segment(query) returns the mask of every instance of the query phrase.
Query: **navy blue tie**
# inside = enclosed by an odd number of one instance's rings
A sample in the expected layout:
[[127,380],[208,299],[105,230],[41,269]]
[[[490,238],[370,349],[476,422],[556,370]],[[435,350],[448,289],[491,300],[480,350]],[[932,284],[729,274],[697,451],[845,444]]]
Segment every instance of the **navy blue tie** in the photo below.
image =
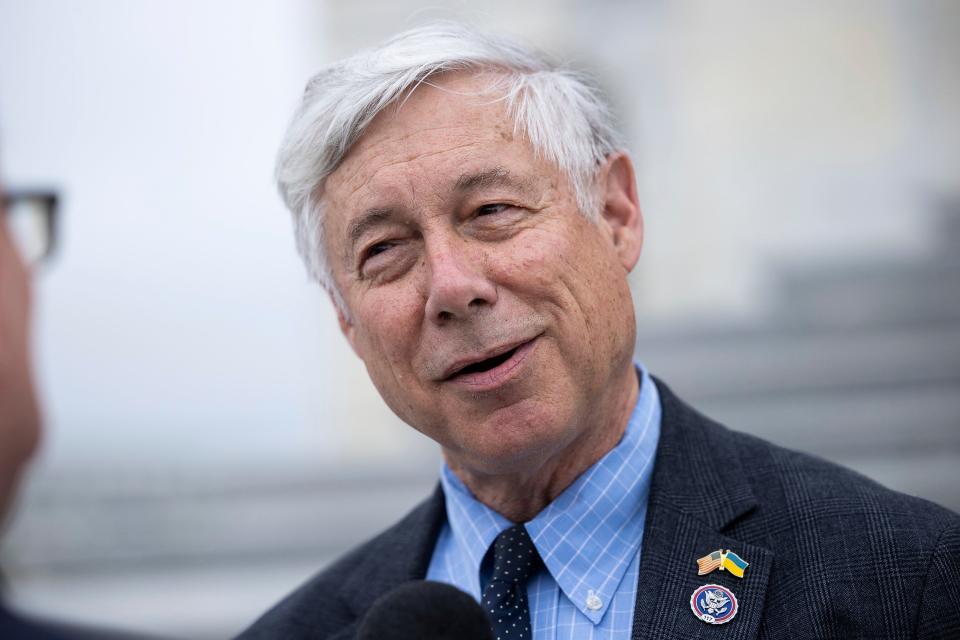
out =
[[542,561],[528,533],[523,525],[516,525],[500,533],[493,543],[493,570],[491,578],[483,592],[481,604],[491,618],[494,635],[497,640],[531,640],[532,636],[529,606],[526,590],[528,579],[542,567]]

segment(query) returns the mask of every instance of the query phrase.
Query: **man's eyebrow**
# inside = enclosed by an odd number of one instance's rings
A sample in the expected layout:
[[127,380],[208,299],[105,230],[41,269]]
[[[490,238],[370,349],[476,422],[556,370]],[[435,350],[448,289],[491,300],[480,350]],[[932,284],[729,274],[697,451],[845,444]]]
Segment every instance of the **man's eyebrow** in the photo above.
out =
[[394,216],[394,210],[387,208],[373,208],[367,210],[355,219],[349,224],[348,231],[350,242],[350,247],[354,246],[367,230],[383,222],[388,221]]
[[503,167],[495,167],[490,169],[468,174],[461,174],[457,180],[455,186],[456,191],[465,192],[491,186],[510,186],[529,191],[532,182],[526,178],[515,176]]

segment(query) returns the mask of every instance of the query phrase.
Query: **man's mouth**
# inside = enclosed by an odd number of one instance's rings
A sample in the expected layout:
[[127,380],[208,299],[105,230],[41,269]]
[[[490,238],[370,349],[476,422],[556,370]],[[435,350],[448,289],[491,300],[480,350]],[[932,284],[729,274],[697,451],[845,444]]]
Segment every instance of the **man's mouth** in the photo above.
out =
[[470,364],[454,372],[450,377],[475,373],[485,372],[491,370],[507,361],[519,349],[519,345],[501,354]]
[[526,357],[531,351],[538,337],[517,344],[508,345],[501,349],[496,349],[492,355],[474,359],[455,365],[449,374],[445,377],[445,381],[461,382],[475,388],[494,387],[505,381],[511,373]]

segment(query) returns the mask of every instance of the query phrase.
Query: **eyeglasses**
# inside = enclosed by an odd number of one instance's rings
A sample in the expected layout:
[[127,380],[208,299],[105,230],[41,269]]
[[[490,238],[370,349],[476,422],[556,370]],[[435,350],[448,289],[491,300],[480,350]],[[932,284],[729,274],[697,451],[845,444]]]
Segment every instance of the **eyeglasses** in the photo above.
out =
[[16,245],[25,261],[31,264],[37,264],[46,260],[52,255],[55,246],[58,197],[54,191],[30,190],[14,190],[3,193],[2,202],[7,224]]

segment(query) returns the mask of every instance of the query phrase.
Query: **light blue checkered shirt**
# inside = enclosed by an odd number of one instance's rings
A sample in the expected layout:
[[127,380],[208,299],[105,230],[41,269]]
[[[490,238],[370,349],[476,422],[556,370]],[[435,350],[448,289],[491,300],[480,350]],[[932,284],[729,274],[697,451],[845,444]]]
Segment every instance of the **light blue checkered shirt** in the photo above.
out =
[[[533,640],[626,639],[630,637],[639,571],[639,558],[654,458],[660,430],[661,406],[655,384],[641,365],[636,365],[641,379],[640,393],[624,435],[618,445],[585,472],[539,514],[525,525],[548,571],[540,571],[528,584]],[[430,562],[427,579],[449,583],[480,600],[482,589],[481,562],[497,535],[514,524],[477,500],[445,464],[440,480],[446,497],[447,520],[443,525]]]

